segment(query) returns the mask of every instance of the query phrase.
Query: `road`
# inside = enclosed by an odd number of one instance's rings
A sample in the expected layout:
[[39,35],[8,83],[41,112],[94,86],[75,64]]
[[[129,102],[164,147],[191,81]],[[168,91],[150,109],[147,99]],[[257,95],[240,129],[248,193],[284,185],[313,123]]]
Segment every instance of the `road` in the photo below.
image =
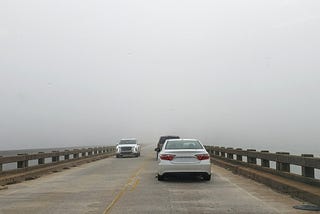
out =
[[140,158],[122,158],[118,159],[114,157],[93,162],[56,173],[44,176],[38,179],[12,185],[8,189],[0,191],[0,213],[8,214],[13,213],[33,214],[38,213],[76,213],[97,214],[118,213],[233,213],[307,213],[309,212],[296,210],[291,207],[303,203],[293,199],[286,195],[278,193],[263,185],[242,177],[235,175],[224,169],[216,166],[212,166],[213,179],[209,182],[193,178],[174,178],[161,182],[156,179],[156,163],[152,145],[146,145],[143,150]]

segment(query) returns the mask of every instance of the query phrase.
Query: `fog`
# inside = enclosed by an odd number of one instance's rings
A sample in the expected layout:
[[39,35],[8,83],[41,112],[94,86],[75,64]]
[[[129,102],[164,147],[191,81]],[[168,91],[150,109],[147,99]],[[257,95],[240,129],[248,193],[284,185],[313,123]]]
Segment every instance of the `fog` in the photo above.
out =
[[13,149],[116,144],[120,138],[135,137],[142,143],[156,143],[161,135],[174,134],[186,138],[198,138],[205,144],[245,148],[268,149],[272,151],[308,152],[320,154],[320,95],[320,1],[274,0],[263,1],[213,0],[160,0],[28,0],[1,0],[0,5],[0,150]]

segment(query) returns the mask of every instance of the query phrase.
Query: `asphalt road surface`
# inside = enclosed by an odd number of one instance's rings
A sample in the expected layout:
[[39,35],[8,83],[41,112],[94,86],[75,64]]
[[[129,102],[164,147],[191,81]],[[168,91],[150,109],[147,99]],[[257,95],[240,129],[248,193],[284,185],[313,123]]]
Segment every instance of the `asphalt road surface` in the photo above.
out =
[[7,189],[0,191],[0,213],[29,214],[43,213],[47,214],[54,213],[61,214],[76,213],[97,214],[117,213],[206,213],[311,213],[306,211],[295,210],[291,206],[303,204],[303,202],[295,200],[286,195],[278,193],[263,185],[237,175],[217,166],[212,166],[213,176],[210,182],[191,177],[173,178],[161,182],[156,179],[156,169],[157,163],[153,149],[153,145],[143,146],[140,158],[122,158],[118,159],[114,157],[86,164],[60,172],[44,176],[35,180],[12,185]]

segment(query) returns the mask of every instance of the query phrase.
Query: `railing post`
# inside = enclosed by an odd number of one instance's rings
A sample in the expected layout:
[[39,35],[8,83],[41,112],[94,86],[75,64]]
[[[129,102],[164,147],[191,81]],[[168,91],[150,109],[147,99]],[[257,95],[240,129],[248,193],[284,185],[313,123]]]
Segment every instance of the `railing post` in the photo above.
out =
[[214,154],[214,150],[211,146],[209,150],[210,156],[213,156]]
[[92,148],[87,148],[89,149],[88,154],[88,156],[91,156],[92,154]]
[[220,156],[220,152],[216,150],[214,152],[215,157],[216,156]]
[[[24,160],[20,161],[17,161],[17,168],[24,168],[28,167],[28,160]],[[27,153],[22,153],[24,154],[17,154],[18,156],[27,155]]]
[[[2,172],[3,168],[3,166],[1,162],[0,164],[0,172]],[[0,156],[0,158],[2,157],[4,156]]]
[[[55,156],[52,156],[52,162],[57,162],[61,159],[60,158],[59,156],[56,156],[56,154],[53,155]],[[58,153],[60,151],[52,151],[53,153]]]
[[[221,152],[221,157],[225,158],[225,151],[221,151],[220,154]],[[224,148],[226,147],[221,147],[222,150],[226,149]]]
[[[270,161],[266,159],[261,159],[261,166],[263,167],[270,168]],[[267,150],[263,150],[260,152],[265,153],[269,153],[269,151]]]
[[[38,165],[40,165],[45,164],[45,158],[38,158]],[[38,152],[38,154],[42,154],[45,152]]]
[[[248,153],[247,159],[247,163],[253,164],[257,164],[257,159],[255,157],[251,157]],[[254,152],[257,150],[253,149],[247,149],[248,152]]]
[[[87,156],[86,155],[86,151],[84,151],[81,153],[82,158],[83,157]],[[84,148],[82,149],[84,150]]]
[[[289,163],[285,163],[278,161],[276,161],[276,170],[282,171],[285,172],[290,172],[290,165]],[[276,152],[276,154],[284,155],[288,155],[291,153],[287,152]]]
[[[310,167],[302,166],[302,176],[311,178],[315,178],[315,169],[312,167]],[[314,157],[314,155],[312,154],[303,154],[300,156],[305,157]]]
[[64,155],[64,160],[69,160],[70,158],[69,150],[65,150],[65,152],[69,153]]
[[77,152],[73,154],[73,159],[79,158],[79,152],[77,150],[79,149],[74,149],[75,152]]
[[[236,156],[236,160],[239,161],[243,161],[242,156],[242,155],[237,154]],[[243,148],[238,148],[235,150],[241,151],[242,149]]]
[[[227,152],[227,157],[228,159],[232,159],[233,161],[234,157],[234,154],[231,152]],[[233,150],[233,148],[231,147],[226,148],[229,150]]]

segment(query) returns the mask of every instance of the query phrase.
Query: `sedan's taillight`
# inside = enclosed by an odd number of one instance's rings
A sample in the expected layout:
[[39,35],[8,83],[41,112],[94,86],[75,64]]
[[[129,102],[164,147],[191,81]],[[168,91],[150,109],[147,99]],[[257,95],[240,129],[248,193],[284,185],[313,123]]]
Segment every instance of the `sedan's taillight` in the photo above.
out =
[[170,161],[174,159],[175,155],[169,154],[162,154],[161,156],[160,154],[160,159],[163,160],[169,160]]
[[207,154],[200,154],[196,155],[197,159],[200,160],[206,160],[210,158],[211,157]]

